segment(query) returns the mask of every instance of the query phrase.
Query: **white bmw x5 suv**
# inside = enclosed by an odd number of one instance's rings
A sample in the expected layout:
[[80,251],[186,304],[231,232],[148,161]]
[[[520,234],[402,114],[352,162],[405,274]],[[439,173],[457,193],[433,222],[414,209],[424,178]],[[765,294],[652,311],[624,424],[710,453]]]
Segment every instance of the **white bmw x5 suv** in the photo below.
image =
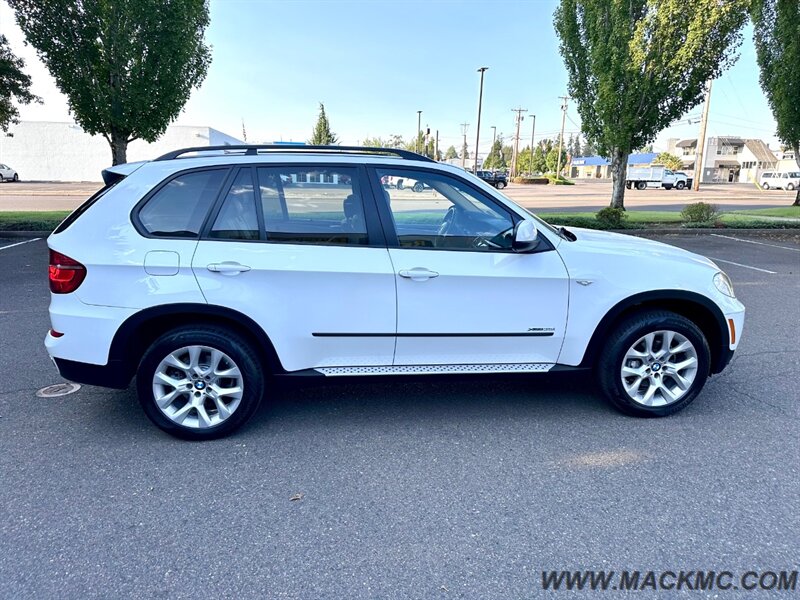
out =
[[[622,235],[579,229],[556,229],[522,209],[492,187],[458,169],[400,150],[333,147],[242,146],[183,149],[149,162],[121,165],[104,171],[105,186],[64,221],[49,238],[51,305],[46,347],[64,379],[122,390],[136,377],[138,396],[146,414],[159,428],[182,438],[207,439],[227,435],[245,422],[269,394],[273,375],[329,376],[529,372],[595,368],[603,394],[620,410],[636,416],[665,416],[683,408],[697,396],[710,374],[719,373],[729,362],[741,336],[745,312],[728,278],[711,260],[668,245]],[[423,183],[421,192],[384,184],[395,177]]]

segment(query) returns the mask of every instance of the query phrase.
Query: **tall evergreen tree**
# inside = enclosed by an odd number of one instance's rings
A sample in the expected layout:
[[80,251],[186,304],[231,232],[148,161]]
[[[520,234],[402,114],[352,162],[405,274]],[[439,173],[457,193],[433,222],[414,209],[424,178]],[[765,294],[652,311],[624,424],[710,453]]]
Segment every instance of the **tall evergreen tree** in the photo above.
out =
[[444,155],[445,160],[449,160],[453,159],[458,158],[458,154],[454,146],[452,145],[446,150],[445,157]]
[[313,145],[333,145],[337,143],[338,139],[335,133],[331,131],[330,125],[325,111],[324,104],[320,102],[319,106],[320,108],[318,119],[315,126],[309,143]]
[[569,93],[576,101],[583,128],[602,154],[610,158],[613,184],[610,206],[623,208],[628,155],[635,149],[652,142],[660,131],[702,101],[706,82],[716,77],[735,61],[748,6],[752,0],[613,0],[560,0],[554,22],[567,72]]
[[[754,39],[760,72],[760,81],[777,124],[777,134],[782,143],[793,150],[798,167],[800,167],[800,2],[796,0],[753,0],[751,13],[754,26]],[[794,206],[800,206],[800,187],[794,201]]]

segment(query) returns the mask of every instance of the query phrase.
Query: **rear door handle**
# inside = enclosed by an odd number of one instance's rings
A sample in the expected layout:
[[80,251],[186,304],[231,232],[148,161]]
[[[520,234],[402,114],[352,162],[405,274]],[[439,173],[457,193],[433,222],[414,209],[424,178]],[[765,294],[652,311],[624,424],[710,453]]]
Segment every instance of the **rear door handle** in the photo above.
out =
[[207,268],[210,272],[220,273],[224,275],[234,275],[251,270],[250,266],[243,265],[237,262],[227,261],[220,263],[213,263],[208,265]]
[[433,278],[438,277],[440,273],[424,268],[417,267],[412,269],[404,269],[399,271],[398,275],[404,278],[407,278],[416,281],[422,281]]

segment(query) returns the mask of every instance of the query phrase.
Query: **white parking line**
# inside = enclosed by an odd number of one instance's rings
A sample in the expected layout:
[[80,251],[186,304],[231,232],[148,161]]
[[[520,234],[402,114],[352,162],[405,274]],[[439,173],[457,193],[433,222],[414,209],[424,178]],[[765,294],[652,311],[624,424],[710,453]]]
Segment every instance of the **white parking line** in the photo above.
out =
[[713,257],[708,257],[716,262],[720,262],[733,265],[744,268],[766,273],[771,274],[777,274],[777,272],[772,271],[756,267],[746,265]]
[[791,251],[800,252],[800,248],[796,248],[788,247],[751,240],[743,239],[735,237],[719,234],[710,234],[711,236],[733,240],[741,242],[754,244],[767,246]]
[[0,251],[14,247],[32,242],[40,240],[42,238],[35,238],[33,239],[24,241],[4,246],[0,247]]

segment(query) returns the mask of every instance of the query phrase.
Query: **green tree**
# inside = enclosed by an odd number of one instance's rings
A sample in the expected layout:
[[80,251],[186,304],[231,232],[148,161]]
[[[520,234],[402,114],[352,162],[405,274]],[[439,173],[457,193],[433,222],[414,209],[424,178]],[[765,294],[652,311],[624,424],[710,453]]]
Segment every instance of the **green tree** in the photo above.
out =
[[379,137],[367,137],[362,141],[361,146],[365,147],[384,148],[389,148],[388,142]]
[[535,149],[533,155],[533,162],[532,169],[534,173],[544,173],[547,169],[547,164],[546,157],[545,153],[541,144],[538,144]]
[[508,166],[502,151],[503,147],[503,140],[501,136],[498,136],[495,140],[488,155],[484,161],[483,166],[484,169],[504,170]]
[[405,143],[402,136],[397,134],[391,134],[387,143],[387,147],[392,148],[403,148],[405,145]]
[[335,133],[331,130],[329,122],[325,111],[324,104],[320,102],[319,106],[320,110],[316,124],[313,130],[311,139],[309,140],[309,144],[316,145],[333,145],[337,143],[338,139]]
[[[757,59],[760,69],[760,81],[777,124],[777,135],[782,143],[793,150],[798,167],[800,166],[800,4],[797,0],[753,0],[751,14],[754,26],[754,37]],[[793,204],[800,207],[800,187]]]
[[405,149],[409,151],[416,152],[430,158],[434,158],[435,148],[435,140],[432,136],[426,141],[424,131],[418,132],[416,141],[412,140],[405,144]]
[[556,31],[560,39],[560,49],[568,75],[570,95],[576,100],[583,128],[602,154],[610,158],[613,184],[610,206],[623,208],[628,155],[635,149],[652,142],[660,131],[701,102],[707,81],[716,77],[737,59],[736,49],[742,40],[741,30],[747,16],[746,8],[750,0],[631,0],[561,0],[554,16]]
[[458,154],[454,146],[452,144],[447,150],[444,156],[445,160],[449,160],[453,159],[458,158]]
[[670,153],[666,152],[662,152],[657,155],[655,160],[653,164],[662,165],[672,170],[682,170],[683,164],[680,158]]
[[77,123],[88,133],[103,135],[111,147],[113,165],[126,162],[128,144],[137,139],[152,142],[159,138],[180,112],[194,89],[205,79],[211,59],[210,49],[204,41],[204,34],[210,20],[206,0],[132,0],[108,1],[42,0],[9,0],[19,25],[54,79],[59,90],[66,95],[70,109]]
[[41,99],[30,92],[31,78],[23,72],[24,61],[20,58],[13,54],[4,35],[0,35],[0,129],[7,131],[10,124],[18,122],[19,112],[14,103],[27,104],[34,102],[41,102]]
[[583,156],[582,151],[581,145],[580,134],[578,134],[573,137],[571,136],[572,141],[570,145],[570,155],[573,157]]
[[[555,174],[558,166],[559,147],[557,143],[553,143],[545,158],[546,161],[547,171]],[[560,165],[561,165],[562,169],[566,166],[566,150],[562,145]]]
[[588,139],[584,137],[584,143],[582,149],[583,156],[597,156],[597,151],[596,146]]

